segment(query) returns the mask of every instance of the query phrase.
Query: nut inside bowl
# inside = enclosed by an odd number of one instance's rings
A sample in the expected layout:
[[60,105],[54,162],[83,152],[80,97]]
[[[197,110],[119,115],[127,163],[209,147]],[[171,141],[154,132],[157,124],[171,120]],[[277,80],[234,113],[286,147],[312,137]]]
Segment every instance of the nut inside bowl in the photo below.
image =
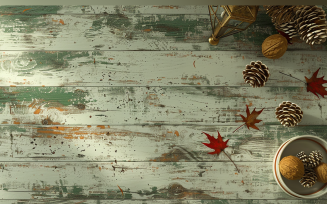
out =
[[279,170],[279,163],[281,159],[287,156],[296,156],[299,152],[304,151],[308,156],[313,150],[318,150],[323,156],[322,162],[327,163],[327,142],[321,138],[314,136],[306,135],[304,136],[300,136],[294,137],[288,140],[281,145],[277,151],[273,163],[273,169],[274,177],[278,185],[288,194],[294,197],[299,198],[304,198],[309,199],[316,198],[321,196],[327,192],[327,183],[322,183],[317,181],[311,188],[303,187],[299,182],[299,180],[289,180],[282,176]]

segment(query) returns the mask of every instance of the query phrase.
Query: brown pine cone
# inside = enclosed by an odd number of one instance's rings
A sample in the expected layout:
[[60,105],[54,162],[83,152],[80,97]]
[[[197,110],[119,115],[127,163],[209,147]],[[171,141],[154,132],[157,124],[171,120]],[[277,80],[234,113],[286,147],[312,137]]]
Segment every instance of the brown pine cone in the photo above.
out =
[[255,62],[253,61],[249,64],[251,65],[246,65],[246,69],[244,70],[243,71],[243,77],[245,82],[249,84],[254,88],[259,87],[263,87],[267,81],[270,75],[268,67],[260,61]]
[[296,155],[303,163],[304,164],[304,168],[307,168],[309,160],[307,155],[306,155],[304,151],[302,151]]
[[290,6],[284,5],[286,6],[278,5],[280,6],[274,5],[275,6],[267,5],[265,6],[264,6],[266,13],[270,16],[273,23],[276,29],[282,31],[287,34],[290,38],[294,37],[298,35],[298,31],[295,27],[294,19],[296,11],[305,6],[299,6],[301,5],[295,6]]
[[288,127],[292,127],[296,125],[302,120],[303,116],[303,112],[299,106],[289,101],[284,101],[276,108],[276,112],[275,113],[277,118],[283,126]]
[[316,183],[317,179],[316,173],[315,173],[313,169],[305,169],[305,172],[303,177],[299,180],[300,184],[304,187],[308,187],[309,188],[311,187]]
[[266,14],[268,14],[270,16],[273,23],[278,25],[292,21],[294,17],[295,12],[300,8],[303,6],[298,6],[294,5],[290,6],[291,5],[267,5],[263,7],[266,9]]
[[320,44],[326,41],[327,35],[327,30],[326,15],[324,10],[323,9],[316,6],[306,6],[296,11],[294,21],[297,30],[299,34],[301,39],[305,41],[308,44],[312,45],[316,44]]
[[308,168],[314,168],[318,166],[319,165],[323,158],[322,154],[319,151],[315,150],[317,151],[313,151],[309,154],[308,159],[309,160],[308,163]]

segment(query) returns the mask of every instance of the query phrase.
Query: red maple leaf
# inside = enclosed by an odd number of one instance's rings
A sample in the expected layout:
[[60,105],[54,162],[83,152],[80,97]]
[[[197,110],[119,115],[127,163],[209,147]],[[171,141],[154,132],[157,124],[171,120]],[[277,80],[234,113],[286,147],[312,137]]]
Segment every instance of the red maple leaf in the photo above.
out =
[[217,139],[204,132],[202,132],[206,135],[210,142],[209,144],[207,143],[202,143],[205,145],[210,148],[215,150],[214,152],[210,152],[207,154],[215,154],[219,155],[221,151],[223,151],[227,146],[228,148],[227,143],[229,140],[229,139],[224,142],[222,139],[222,138],[219,132],[217,130],[218,134],[218,138]]
[[305,78],[307,83],[307,92],[311,92],[317,96],[319,99],[319,95],[318,97],[317,93],[321,95],[324,99],[324,95],[327,95],[327,91],[324,89],[327,88],[327,87],[323,87],[322,84],[327,83],[327,80],[323,80],[324,76],[320,78],[317,78],[318,71],[321,69],[319,68],[312,76],[309,80],[306,76]]
[[244,125],[246,125],[249,130],[250,127],[258,130],[260,129],[256,126],[255,127],[255,123],[258,123],[262,121],[262,120],[255,119],[262,113],[263,109],[260,111],[255,111],[255,107],[251,114],[250,113],[248,106],[249,105],[246,105],[247,107],[246,111],[247,115],[246,119],[243,115],[240,115],[245,123],[236,129],[234,132]]
[[239,172],[238,168],[228,155],[226,154],[224,150],[227,146],[227,141],[228,143],[229,139],[225,141],[223,141],[223,139],[218,131],[217,130],[218,134],[218,138],[217,139],[210,135],[204,132],[203,132],[207,137],[209,139],[210,143],[202,143],[206,146],[212,149],[214,149],[214,152],[210,152],[207,154],[215,154],[219,155],[221,153],[219,152],[224,152],[225,155],[232,161],[236,168],[238,172]]

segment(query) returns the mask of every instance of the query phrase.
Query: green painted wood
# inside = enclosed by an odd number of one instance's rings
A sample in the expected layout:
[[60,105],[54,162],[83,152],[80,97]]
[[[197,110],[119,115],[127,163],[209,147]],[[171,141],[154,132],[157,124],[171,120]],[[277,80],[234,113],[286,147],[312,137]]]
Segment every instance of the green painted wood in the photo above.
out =
[[282,57],[276,60],[272,60],[264,57],[261,52],[251,51],[159,51],[155,52],[147,51],[53,51],[30,51],[26,52],[16,51],[5,51],[0,57],[0,66],[1,70],[0,81],[1,86],[80,86],[190,86],[235,86],[250,87],[244,81],[242,72],[251,61],[261,61],[267,65],[270,71],[271,76],[265,86],[268,87],[284,87],[288,86],[295,87],[305,87],[305,84],[300,81],[290,77],[280,74],[282,72],[289,74],[304,81],[306,75],[309,79],[315,71],[320,67],[319,77],[327,74],[327,58],[326,51],[289,51]]
[[[261,45],[265,38],[277,32],[272,23],[269,17],[262,8],[255,22],[245,31],[228,37],[221,40],[218,46],[212,46],[208,43],[208,39],[211,35],[212,31],[209,14],[106,14],[79,15],[69,14],[40,14],[28,15],[24,14],[4,15],[1,16],[0,32],[2,37],[0,40],[0,50],[7,50],[97,50],[168,50],[172,51],[181,50],[237,50],[241,51],[250,50],[261,51]],[[320,45],[310,46],[298,39],[294,39],[294,44],[289,47],[289,50],[326,50],[326,43]]]
[[[137,200],[132,200],[112,199],[108,200],[102,199],[93,200],[87,199],[88,200],[72,199],[52,199],[50,198],[45,200],[48,202],[59,202],[64,204],[68,204],[74,202],[74,203],[91,204],[105,204],[109,202],[114,204],[118,203],[127,204],[150,204],[154,202],[156,203],[163,204],[169,203],[170,204],[245,204],[243,203],[250,204],[323,204],[327,201],[323,199],[317,200],[286,200],[288,199],[280,200],[265,199],[263,200],[241,200],[243,199],[237,200],[220,200],[222,199],[212,200],[205,199],[199,200],[184,200],[180,199],[170,200],[158,200],[160,199],[152,200],[147,200],[143,199]],[[11,204],[25,204],[33,202],[35,204],[40,204],[45,202],[34,199],[11,200],[6,199],[8,200],[0,201],[1,204],[13,203]]]
[[[155,162],[151,163],[147,162],[111,162],[97,162],[92,162],[1,162],[1,166],[3,178],[0,183],[0,195],[5,199],[13,199],[13,195],[17,199],[33,199],[43,200],[55,198],[68,199],[125,199],[167,200],[180,199],[191,200],[240,199],[293,199],[282,191],[273,178],[272,166],[271,162],[235,162],[240,170],[240,174],[236,172],[234,165],[230,162]],[[126,193],[122,195],[117,185]],[[326,195],[320,199],[327,199]]]
[[136,87],[2,87],[0,91],[1,96],[0,101],[1,124],[32,124],[55,125],[116,125],[125,124],[142,125],[146,124],[203,125],[238,125],[243,121],[239,114],[246,114],[246,105],[250,106],[251,111],[255,108],[264,110],[258,119],[264,120],[258,125],[259,129],[265,124],[280,124],[275,117],[275,109],[283,101],[291,101],[299,105],[304,112],[304,117],[299,125],[327,125],[326,112],[327,101],[319,98],[310,92],[306,91],[305,87],[263,87],[256,89],[249,87]]
[[[268,60],[261,55],[261,44],[266,37],[277,33],[261,6],[257,20],[248,30],[221,40],[219,46],[210,46],[207,40],[211,33],[210,21],[206,6],[32,6],[0,6],[0,49],[2,53],[0,61],[1,68],[0,85],[0,196],[0,202],[25,203],[107,203],[109,199],[113,203],[150,203],[154,202],[171,203],[325,203],[327,196],[322,196],[320,200],[300,201],[287,196],[277,185],[273,178],[271,166],[272,158],[278,147],[289,138],[300,135],[316,135],[326,139],[325,99],[319,99],[311,93],[307,93],[304,84],[277,74],[279,70],[302,79],[321,67],[320,77],[326,74],[326,44],[309,46],[297,39],[293,40],[294,44],[289,46],[287,54],[278,60]],[[243,83],[240,73],[251,60],[267,61],[273,75],[266,87],[255,90]],[[296,128],[283,128],[274,117],[274,109],[282,100],[290,100],[301,106],[305,113],[303,121]],[[236,175],[234,165],[223,155],[215,158],[207,154],[209,150],[201,143],[208,140],[201,132],[205,131],[216,136],[218,129],[224,138],[230,140],[227,150],[242,172]],[[264,120],[258,125],[260,131],[243,128],[235,133],[231,133],[242,123],[239,114],[245,114],[245,104],[253,108],[265,108],[259,119]],[[117,185],[126,192],[123,197]]]
[[[180,199],[172,200],[157,200],[159,199],[153,200],[132,200],[112,199],[108,200],[102,199],[93,200],[87,199],[88,200],[72,199],[50,199],[45,200],[48,202],[59,202],[64,204],[68,204],[74,202],[74,203],[91,204],[105,204],[109,202],[114,204],[118,203],[127,204],[131,203],[132,204],[150,204],[154,202],[161,204],[167,204],[165,203],[174,204],[245,204],[243,203],[250,204],[323,204],[327,201],[323,199],[319,200],[275,200],[270,199],[260,200],[223,200],[219,199],[215,200],[208,200],[204,199],[200,200],[184,200]],[[8,200],[0,201],[1,204],[3,203],[5,204],[9,203],[16,204],[16,203],[21,204],[29,203],[34,202],[32,203],[39,204],[44,203],[43,201],[39,201],[35,199],[24,199],[20,200]]]
[[[104,14],[102,13],[115,14],[119,13],[124,14],[207,14],[209,13],[207,5],[59,5],[50,6],[28,5],[20,5],[22,6],[14,5],[2,5],[0,8],[0,15],[27,14],[25,15],[36,14],[93,14]],[[326,5],[316,5],[325,9],[326,9]],[[263,12],[263,6],[260,6],[260,11]]]
[[115,14],[119,13],[122,14],[207,14],[209,13],[207,5],[144,5],[59,5],[49,6],[27,5],[20,5],[22,6],[14,5],[4,5],[0,7],[0,15],[4,15],[23,14],[27,15],[36,14],[84,14],[104,14],[102,13]]
[[0,139],[0,144],[1,150],[0,157],[0,161],[15,161],[19,162],[42,161],[78,161],[87,162],[100,161],[113,162],[117,161],[142,162],[186,162],[199,161],[203,162],[218,161],[230,161],[223,153],[218,157],[207,154],[210,150],[201,143],[208,142],[207,137],[201,132],[205,132],[217,137],[217,130],[225,140],[229,139],[228,143],[229,147],[225,150],[234,161],[251,162],[271,162],[277,150],[282,143],[293,137],[303,135],[313,135],[327,140],[326,126],[297,126],[293,128],[286,128],[282,126],[267,125],[260,127],[260,131],[254,130],[249,130],[245,127],[232,134],[232,132],[239,126],[178,126],[166,125],[154,126],[148,125],[140,126],[136,125],[104,126],[34,126],[26,125],[14,126],[2,125],[0,128],[1,132]]

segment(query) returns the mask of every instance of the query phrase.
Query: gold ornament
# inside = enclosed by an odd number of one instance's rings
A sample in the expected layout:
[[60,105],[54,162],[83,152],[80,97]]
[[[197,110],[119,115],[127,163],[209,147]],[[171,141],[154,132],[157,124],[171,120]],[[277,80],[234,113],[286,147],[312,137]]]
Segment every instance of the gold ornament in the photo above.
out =
[[315,171],[319,182],[326,183],[327,183],[327,164],[322,162],[321,161],[320,165],[315,168]]
[[283,56],[287,49],[288,43],[287,39],[281,35],[280,34],[276,34],[271,36],[270,36],[264,40],[264,41],[262,44],[262,52],[264,56],[270,59],[277,59]]
[[298,180],[302,178],[304,174],[304,166],[301,160],[298,158],[294,156],[287,156],[282,159],[279,164],[279,169],[282,175],[286,178],[290,180]]

